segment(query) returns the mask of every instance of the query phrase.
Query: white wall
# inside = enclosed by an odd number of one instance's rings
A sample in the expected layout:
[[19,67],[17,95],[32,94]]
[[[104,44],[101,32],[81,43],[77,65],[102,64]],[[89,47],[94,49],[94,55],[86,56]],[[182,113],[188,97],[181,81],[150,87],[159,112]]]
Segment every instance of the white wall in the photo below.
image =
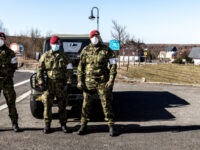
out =
[[158,58],[162,59],[169,58],[167,59],[172,59],[172,55],[176,52],[170,52],[172,51],[169,52],[161,51],[158,56]]
[[[139,61],[139,57],[137,56],[129,56],[129,61],[135,62],[134,61],[135,58],[135,61]],[[120,61],[128,61],[128,56],[120,56]]]
[[176,52],[167,52],[166,57],[167,58],[171,59],[173,54]]
[[158,54],[158,58],[162,59],[166,58],[166,52],[164,51],[160,51],[159,56]]
[[196,65],[200,65],[200,59],[194,59],[194,64]]

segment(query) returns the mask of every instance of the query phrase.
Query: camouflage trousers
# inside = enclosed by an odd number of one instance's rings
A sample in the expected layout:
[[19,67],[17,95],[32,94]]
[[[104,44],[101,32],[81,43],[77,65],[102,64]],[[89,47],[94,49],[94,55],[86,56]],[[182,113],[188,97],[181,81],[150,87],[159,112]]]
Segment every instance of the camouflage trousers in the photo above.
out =
[[113,100],[112,90],[104,87],[106,83],[98,83],[94,84],[92,83],[86,82],[86,89],[88,90],[84,90],[83,95],[84,99],[83,100],[82,110],[81,119],[81,124],[87,124],[87,123],[90,119],[89,120],[90,112],[90,111],[92,107],[92,102],[95,94],[97,93],[101,101],[101,103],[103,110],[106,122],[107,120],[109,126],[114,124],[114,114],[112,110],[112,98]]
[[68,95],[67,94],[65,90],[64,92],[65,82],[54,80],[50,80],[49,78],[48,82],[48,86],[47,84],[48,89],[45,91],[44,92],[42,96],[42,101],[44,105],[44,109],[43,116],[45,122],[51,122],[52,118],[52,109],[54,98],[56,98],[58,104],[59,112],[59,119],[61,124],[63,124],[67,122],[67,113],[66,108],[68,99]]
[[16,94],[14,89],[13,80],[12,78],[7,78],[5,79],[0,79],[0,91],[3,90],[3,93],[5,97],[8,107],[9,112],[9,116],[11,119],[12,123],[17,123],[18,119],[18,114],[16,108]]

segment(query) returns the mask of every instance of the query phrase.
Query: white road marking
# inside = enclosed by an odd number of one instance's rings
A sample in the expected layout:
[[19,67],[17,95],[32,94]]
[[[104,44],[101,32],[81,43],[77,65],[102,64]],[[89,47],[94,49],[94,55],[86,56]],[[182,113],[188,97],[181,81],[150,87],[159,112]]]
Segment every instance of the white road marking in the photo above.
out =
[[[21,101],[25,98],[29,96],[31,93],[30,89],[29,91],[26,92],[20,96],[16,99],[16,103]],[[0,106],[0,111],[8,107],[7,104],[4,104]]]
[[34,70],[18,70],[15,72],[19,72],[30,73],[36,73],[38,71]]
[[[20,96],[16,99],[16,103],[19,102],[30,95],[31,93],[31,91],[27,91],[29,92],[26,92]],[[25,80],[14,85],[14,87],[18,87],[19,86],[27,83],[30,82],[30,79],[26,79],[28,80]],[[0,111],[8,107],[7,104],[4,104],[0,106]]]
[[30,80],[30,79],[26,80],[25,80],[21,82],[14,85],[14,87],[16,87],[24,84],[31,81]]

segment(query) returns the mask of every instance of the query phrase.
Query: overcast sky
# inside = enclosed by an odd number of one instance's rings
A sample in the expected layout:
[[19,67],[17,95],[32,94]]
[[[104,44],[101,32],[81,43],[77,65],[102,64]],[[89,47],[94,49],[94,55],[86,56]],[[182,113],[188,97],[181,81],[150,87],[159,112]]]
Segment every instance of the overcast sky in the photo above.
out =
[[[97,6],[100,11],[100,30],[103,40],[107,41],[111,40],[112,20],[116,20],[119,24],[126,26],[129,33],[136,38],[141,40],[146,43],[178,43],[182,44],[195,43],[200,43],[200,1],[196,0],[0,0],[0,19],[8,30],[10,35],[24,33],[33,28],[39,29],[43,35],[50,31],[53,33],[66,34],[88,34],[92,29],[96,29],[96,20],[92,21],[88,19],[92,6]],[[96,15],[96,10],[93,14]]]

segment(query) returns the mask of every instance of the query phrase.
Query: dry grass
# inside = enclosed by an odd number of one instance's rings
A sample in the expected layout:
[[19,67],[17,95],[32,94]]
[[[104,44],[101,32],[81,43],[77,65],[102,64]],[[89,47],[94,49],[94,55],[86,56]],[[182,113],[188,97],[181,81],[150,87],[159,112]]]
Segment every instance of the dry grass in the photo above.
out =
[[121,74],[122,74],[130,78],[139,79],[143,78],[142,77],[146,78],[147,81],[152,82],[161,82],[174,83],[193,84],[200,84],[200,66],[188,65],[167,64],[166,64],[148,64],[144,65],[140,65],[130,66],[129,71],[127,72],[125,67],[118,69],[118,73]]
[[18,57],[18,62],[21,63],[37,63],[37,61],[33,59],[25,59],[22,57]]

